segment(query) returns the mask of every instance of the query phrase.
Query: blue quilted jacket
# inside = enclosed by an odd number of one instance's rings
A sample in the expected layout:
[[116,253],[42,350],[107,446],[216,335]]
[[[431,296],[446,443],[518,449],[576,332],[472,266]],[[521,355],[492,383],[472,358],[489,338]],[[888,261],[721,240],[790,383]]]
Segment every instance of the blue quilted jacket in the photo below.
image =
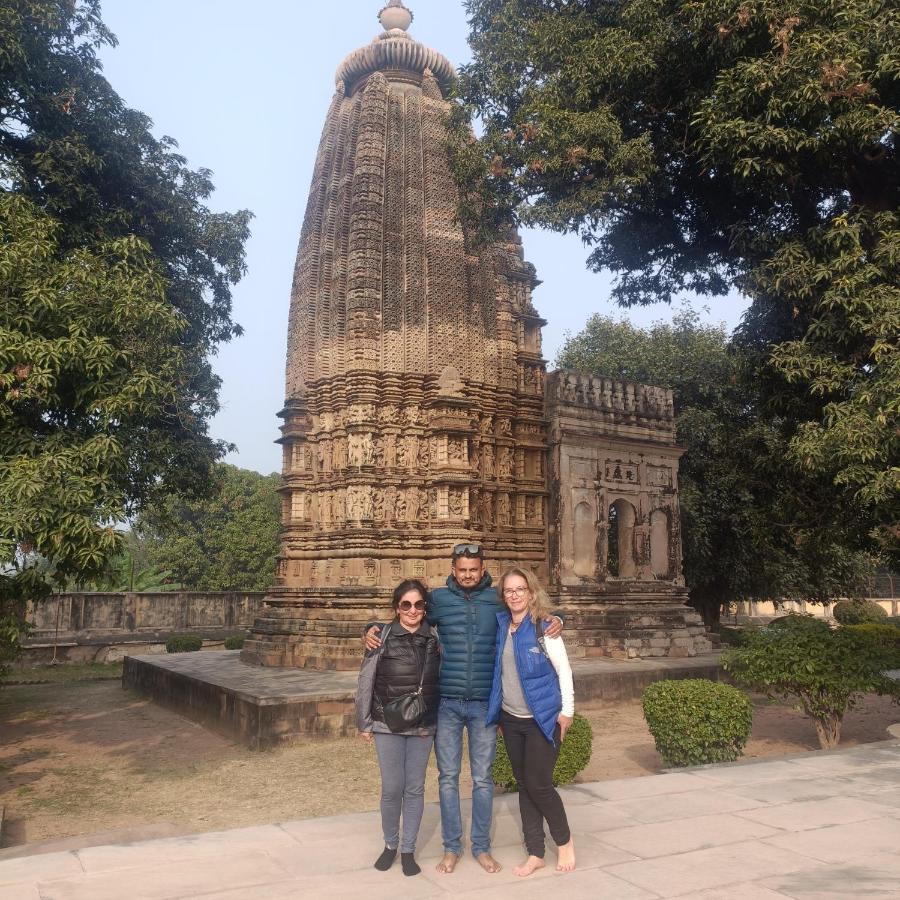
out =
[[486,573],[477,586],[467,593],[450,575],[446,587],[432,591],[427,617],[430,624],[437,626],[442,650],[442,660],[440,674],[440,697],[445,698],[479,700],[486,701],[489,697],[492,683],[497,632],[497,613],[505,609],[491,584],[491,577]]
[[[525,698],[535,720],[548,741],[554,743],[554,732],[562,705],[558,674],[540,647],[531,617],[526,615],[512,636],[516,666]],[[488,723],[499,723],[502,702],[502,686],[501,669],[503,645],[506,639],[511,618],[508,612],[497,613],[498,624],[493,681],[486,719]]]

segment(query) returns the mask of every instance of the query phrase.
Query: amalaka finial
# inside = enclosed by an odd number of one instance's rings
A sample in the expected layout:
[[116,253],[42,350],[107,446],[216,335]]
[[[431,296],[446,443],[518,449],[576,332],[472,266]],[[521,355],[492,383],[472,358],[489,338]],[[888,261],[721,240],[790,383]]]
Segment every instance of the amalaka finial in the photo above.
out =
[[411,11],[404,6],[402,0],[388,0],[387,4],[380,12],[378,17],[381,24],[384,29],[389,32],[396,31],[406,32],[410,26],[414,17]]

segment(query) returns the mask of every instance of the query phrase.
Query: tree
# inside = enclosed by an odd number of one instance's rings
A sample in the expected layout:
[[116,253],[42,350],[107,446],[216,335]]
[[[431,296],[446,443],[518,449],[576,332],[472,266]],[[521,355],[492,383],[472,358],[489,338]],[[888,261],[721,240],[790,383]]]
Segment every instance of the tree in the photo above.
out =
[[249,213],[212,213],[203,203],[214,190],[208,170],[190,171],[171,138],[154,139],[149,118],[127,107],[103,77],[96,49],[116,42],[100,19],[98,0],[7,0],[0,10],[0,631],[12,649],[26,599],[38,599],[56,585],[97,575],[122,543],[116,526],[150,500],[173,491],[204,492],[212,464],[227,449],[208,435],[207,424],[217,409],[218,382],[208,359],[213,348],[241,332],[231,319],[231,289],[243,273]]
[[190,500],[171,495],[158,507],[147,510],[136,522],[135,529],[142,540],[149,565],[166,572],[186,590],[227,591],[264,591],[273,583],[279,542],[281,501],[277,492],[280,482],[278,474],[265,475],[221,463],[215,470],[213,491],[207,499]]
[[687,449],[678,466],[685,576],[692,603],[712,626],[718,622],[722,606],[736,600],[777,598],[822,601],[860,593],[874,563],[865,550],[864,514],[857,504],[836,509],[832,505],[834,490],[828,480],[798,473],[785,463],[787,442],[780,422],[762,416],[752,354],[731,343],[723,326],[702,326],[696,313],[688,308],[679,313],[671,324],[658,322],[646,330],[601,316],[592,317],[582,332],[566,341],[556,365],[624,379],[663,385],[673,388],[678,442]]
[[792,5],[742,0],[685,0],[681,2],[582,0],[468,0],[473,58],[461,79],[460,97],[485,123],[483,139],[457,141],[454,166],[463,183],[484,186],[472,194],[464,212],[484,223],[512,215],[521,222],[577,233],[593,247],[588,264],[618,274],[613,296],[624,305],[671,300],[685,290],[718,296],[735,287],[753,300],[740,339],[761,356],[768,412],[792,423],[786,447],[788,462],[805,473],[831,480],[838,497],[863,504],[876,539],[896,552],[900,443],[900,242],[898,133],[900,129],[900,6],[880,0],[800,0]]
[[807,716],[813,720],[822,749],[830,749],[839,744],[843,715],[858,703],[864,694],[873,692],[900,700],[900,684],[885,674],[895,660],[895,649],[877,636],[849,628],[831,630],[826,622],[801,616],[789,616],[776,624],[750,632],[741,647],[728,650],[723,657],[724,668],[737,684],[766,693],[770,698],[797,699]]

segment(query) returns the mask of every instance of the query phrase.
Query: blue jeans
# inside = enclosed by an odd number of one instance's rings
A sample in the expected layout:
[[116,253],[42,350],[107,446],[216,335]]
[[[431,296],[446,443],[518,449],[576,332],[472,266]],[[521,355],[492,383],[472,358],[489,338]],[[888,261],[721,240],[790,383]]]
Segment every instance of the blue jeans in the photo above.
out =
[[487,701],[440,698],[435,750],[439,774],[439,790],[444,852],[460,855],[462,848],[462,826],[459,791],[459,777],[461,768],[464,728],[468,729],[470,769],[473,780],[471,838],[472,853],[476,856],[490,851],[490,838],[494,786],[491,771],[496,749],[497,725],[486,725]]

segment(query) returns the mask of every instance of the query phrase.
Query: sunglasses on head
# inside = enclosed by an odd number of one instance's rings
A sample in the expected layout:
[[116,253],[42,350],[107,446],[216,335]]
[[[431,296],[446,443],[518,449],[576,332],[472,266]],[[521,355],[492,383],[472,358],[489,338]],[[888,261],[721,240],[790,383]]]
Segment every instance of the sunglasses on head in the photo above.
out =
[[452,553],[453,557],[465,556],[468,557],[482,557],[482,549],[480,545],[476,543],[461,543],[454,546]]
[[399,602],[398,607],[401,611],[411,611],[413,608],[418,611],[423,611],[426,606],[426,601],[422,600],[414,601],[403,600]]

